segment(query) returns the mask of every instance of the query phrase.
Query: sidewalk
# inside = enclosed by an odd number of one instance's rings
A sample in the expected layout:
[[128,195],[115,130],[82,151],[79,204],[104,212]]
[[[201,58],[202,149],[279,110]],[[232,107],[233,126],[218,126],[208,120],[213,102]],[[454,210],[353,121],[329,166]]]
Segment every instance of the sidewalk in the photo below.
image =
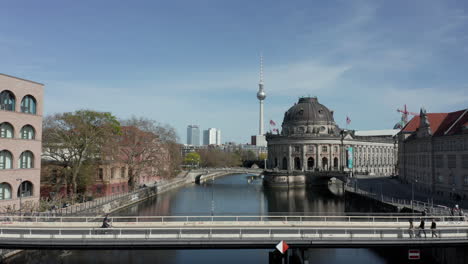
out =
[[374,193],[378,195],[382,195],[398,199],[402,199],[411,200],[413,196],[413,190],[414,192],[414,200],[426,202],[446,206],[452,209],[457,203],[465,212],[468,211],[468,201],[466,200],[457,201],[451,200],[446,197],[435,195],[430,194],[417,190],[415,185],[412,189],[412,184],[407,184],[401,183],[396,179],[391,179],[388,177],[370,177],[362,175],[357,175],[355,179],[357,182],[357,187],[366,191]]

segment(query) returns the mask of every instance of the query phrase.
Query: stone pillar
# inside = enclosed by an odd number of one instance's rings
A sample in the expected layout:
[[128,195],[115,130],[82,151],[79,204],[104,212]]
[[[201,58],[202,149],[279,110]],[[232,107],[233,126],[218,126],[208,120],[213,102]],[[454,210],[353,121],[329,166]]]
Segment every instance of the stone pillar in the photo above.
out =
[[315,156],[314,160],[315,158],[314,166],[319,169],[320,169],[319,163],[320,164],[322,163],[320,163],[321,161],[319,159],[319,144],[315,144],[314,147],[315,145]]
[[304,144],[302,147],[302,171],[306,171],[307,169],[307,163],[306,158],[307,146]]
[[287,159],[288,167],[288,172],[291,172],[293,168],[292,165],[291,167],[293,161],[292,160],[292,146],[290,145],[288,145],[288,155]]

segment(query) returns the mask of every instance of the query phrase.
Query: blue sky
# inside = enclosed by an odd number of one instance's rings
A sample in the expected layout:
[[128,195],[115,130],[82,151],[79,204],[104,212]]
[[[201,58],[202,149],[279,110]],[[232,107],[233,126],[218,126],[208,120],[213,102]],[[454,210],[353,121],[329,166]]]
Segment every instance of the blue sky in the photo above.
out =
[[47,114],[85,108],[111,112],[119,117],[144,116],[173,125],[177,130],[181,141],[185,142],[187,124],[198,124],[203,129],[214,127],[222,129],[223,141],[247,142],[258,130],[258,102],[256,98],[259,74],[259,55],[263,52],[266,90],[265,111],[266,128],[271,118],[280,126],[285,111],[301,96],[317,96],[320,102],[335,111],[335,119],[340,126],[344,126],[347,114],[351,119],[350,129],[388,129],[401,118],[395,110],[406,103],[410,111],[418,112],[422,105],[430,112],[445,112],[466,108],[468,100],[468,5],[466,1],[259,1],[75,1],[69,0],[41,1],[5,0],[0,7],[0,72],[45,83],[45,109]]

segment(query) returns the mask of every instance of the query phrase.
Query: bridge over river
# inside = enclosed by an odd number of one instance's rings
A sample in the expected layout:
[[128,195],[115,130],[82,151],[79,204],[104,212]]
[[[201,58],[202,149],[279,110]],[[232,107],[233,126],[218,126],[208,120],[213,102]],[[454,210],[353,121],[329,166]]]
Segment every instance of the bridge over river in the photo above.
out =
[[[228,248],[273,248],[281,240],[285,240],[293,248],[333,247],[342,248],[389,246],[402,245],[423,247],[446,246],[468,246],[468,223],[464,217],[436,216],[438,225],[435,238],[431,237],[431,231],[426,228],[427,236],[416,237],[408,228],[408,221],[415,217],[406,215],[382,215],[354,215],[350,216],[330,215],[317,215],[311,216],[297,215],[273,216],[269,215],[261,216],[146,216],[142,217],[124,216],[110,218],[113,228],[100,228],[102,218],[90,217],[33,217],[3,216],[0,226],[0,247],[5,248],[40,249],[152,249],[205,249]],[[425,218],[427,227],[435,216]],[[417,227],[419,218],[414,222]]]

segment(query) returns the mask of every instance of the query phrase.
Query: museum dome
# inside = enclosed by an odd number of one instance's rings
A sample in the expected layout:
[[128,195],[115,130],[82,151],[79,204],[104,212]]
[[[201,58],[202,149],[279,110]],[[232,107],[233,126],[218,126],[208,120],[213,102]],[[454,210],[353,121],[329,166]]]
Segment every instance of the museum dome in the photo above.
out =
[[334,122],[333,113],[326,107],[318,102],[318,99],[315,97],[303,97],[299,99],[298,103],[291,107],[285,114],[283,122],[306,121],[311,124],[319,122],[319,123],[328,122]]
[[319,103],[317,97],[303,97],[299,98],[298,102],[287,111],[285,113],[282,126],[285,134],[335,134],[338,129],[334,121],[333,112],[323,105]]

